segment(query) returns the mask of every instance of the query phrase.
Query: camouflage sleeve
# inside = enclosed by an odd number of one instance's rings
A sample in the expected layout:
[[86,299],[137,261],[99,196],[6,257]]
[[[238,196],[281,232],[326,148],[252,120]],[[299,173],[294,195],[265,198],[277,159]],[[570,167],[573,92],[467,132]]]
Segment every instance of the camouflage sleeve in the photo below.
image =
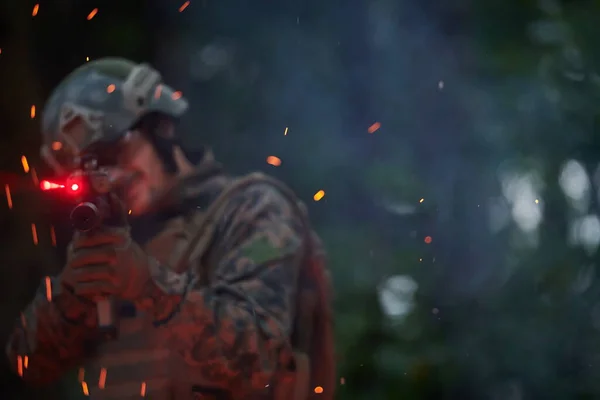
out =
[[[179,306],[179,312],[168,322],[173,335],[172,346],[178,349],[185,366],[199,387],[218,388],[243,388],[236,398],[257,394],[254,390],[267,391],[278,363],[288,355],[289,345],[288,340],[292,328],[295,306],[295,293],[299,266],[298,259],[301,241],[301,234],[290,205],[275,189],[264,185],[257,185],[246,190],[242,196],[233,200],[228,212],[217,228],[216,241],[213,251],[216,267],[213,283],[208,287],[189,291]],[[154,303],[170,304],[161,300]]]
[[25,309],[17,320],[15,326],[9,338],[6,349],[11,367],[16,372],[26,381],[36,384],[49,384],[61,378],[63,374],[73,367],[75,363],[84,357],[84,340],[92,330],[91,324],[95,321],[94,308],[82,302],[72,294],[62,290],[57,278],[45,278],[30,304]]

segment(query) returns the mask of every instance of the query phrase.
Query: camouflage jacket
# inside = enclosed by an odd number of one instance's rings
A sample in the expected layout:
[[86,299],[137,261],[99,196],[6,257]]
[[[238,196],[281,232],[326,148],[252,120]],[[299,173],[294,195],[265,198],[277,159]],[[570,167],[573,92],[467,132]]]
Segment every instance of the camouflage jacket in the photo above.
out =
[[96,326],[95,308],[60,289],[59,278],[52,279],[50,299],[49,285],[44,284],[17,321],[7,347],[10,364],[27,381],[38,384],[56,381],[69,370],[79,367],[82,390],[93,398],[138,398],[142,395],[159,399],[271,399],[281,397],[273,394],[292,355],[289,341],[294,319],[301,237],[298,221],[288,201],[274,188],[265,184],[253,185],[231,199],[216,227],[208,252],[190,268],[178,272],[168,263],[174,249],[190,240],[190,219],[209,205],[231,180],[218,173],[210,178],[192,179],[184,185],[186,195],[177,205],[179,209],[168,214],[161,229],[147,241],[133,236],[162,265],[163,271],[148,287],[144,301],[153,303],[151,315],[143,315],[124,303],[120,309],[120,334],[117,340],[106,343],[91,339]]

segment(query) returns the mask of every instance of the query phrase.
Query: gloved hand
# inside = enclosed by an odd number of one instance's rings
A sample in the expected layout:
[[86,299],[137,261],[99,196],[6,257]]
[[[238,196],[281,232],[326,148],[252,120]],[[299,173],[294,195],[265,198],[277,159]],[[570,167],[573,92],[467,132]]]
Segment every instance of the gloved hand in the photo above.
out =
[[146,253],[131,239],[129,227],[112,228],[104,227],[87,233],[76,232],[68,250],[67,263],[61,275],[61,283],[71,289],[75,295],[97,302],[107,296],[112,296],[125,300],[134,301],[138,300],[151,280],[150,265],[152,261]]

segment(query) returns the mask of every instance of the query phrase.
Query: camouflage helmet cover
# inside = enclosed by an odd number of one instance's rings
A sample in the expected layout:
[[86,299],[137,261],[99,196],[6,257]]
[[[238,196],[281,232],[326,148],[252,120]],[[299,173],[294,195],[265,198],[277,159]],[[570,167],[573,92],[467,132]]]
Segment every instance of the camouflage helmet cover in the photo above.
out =
[[188,103],[180,94],[162,83],[160,74],[147,64],[136,64],[129,60],[117,58],[106,58],[84,64],[66,77],[52,93],[43,111],[42,120],[43,146],[41,150],[42,156],[58,174],[75,167],[77,157],[96,144],[115,142],[123,136],[145,115],[156,112],[176,118],[182,117],[188,107]]

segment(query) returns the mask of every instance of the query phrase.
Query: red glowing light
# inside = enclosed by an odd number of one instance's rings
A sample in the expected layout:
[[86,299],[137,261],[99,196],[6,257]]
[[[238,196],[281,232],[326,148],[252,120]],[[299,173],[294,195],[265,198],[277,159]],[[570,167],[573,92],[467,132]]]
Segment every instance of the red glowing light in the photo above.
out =
[[51,190],[55,189],[64,188],[64,185],[59,184],[55,183],[45,180],[43,180],[40,184],[41,189],[44,190]]
[[70,187],[72,191],[78,191],[79,189],[79,185],[77,184],[72,184],[71,187]]
[[432,237],[430,236],[426,236],[424,240],[424,241],[426,244],[430,244],[432,241]]

